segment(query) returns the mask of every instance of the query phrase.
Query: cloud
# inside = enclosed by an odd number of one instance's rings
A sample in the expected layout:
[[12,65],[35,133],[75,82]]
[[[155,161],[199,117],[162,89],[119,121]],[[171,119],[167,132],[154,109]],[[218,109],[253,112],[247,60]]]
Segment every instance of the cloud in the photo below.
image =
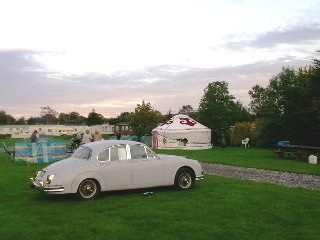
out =
[[2,85],[6,89],[1,93],[0,109],[14,116],[37,116],[40,112],[40,107],[49,106],[61,113],[76,111],[85,117],[93,109],[107,117],[116,116],[123,112],[131,112],[144,100],[149,103],[157,110],[165,114],[170,110],[175,114],[184,105],[190,105],[195,109],[197,109],[204,90],[208,83],[216,81],[226,81],[229,85],[229,92],[246,105],[249,101],[248,91],[255,85],[267,86],[269,79],[280,72],[282,67],[287,65],[303,67],[309,63],[306,61],[286,58],[274,60],[273,62],[263,61],[237,66],[228,66],[213,68],[198,68],[189,66],[169,65],[152,66],[133,71],[120,71],[107,74],[90,73],[83,75],[64,75],[46,69],[32,57],[35,52],[22,50],[15,51],[0,51],[0,76]]
[[277,30],[270,31],[262,33],[255,35],[253,39],[249,36],[244,36],[245,40],[241,40],[242,37],[229,35],[230,42],[226,43],[226,47],[233,49],[239,49],[237,50],[248,48],[262,49],[263,48],[275,48],[278,46],[283,44],[288,45],[297,45],[295,46],[301,45],[318,43],[320,38],[320,23],[315,23],[306,26],[302,25],[297,25],[289,28]]
[[319,42],[320,36],[320,24],[315,24],[312,26],[296,26],[293,28],[282,31],[268,32],[264,34],[258,35],[256,39],[250,42],[250,46],[258,48],[271,48],[281,44],[285,44],[296,45],[310,43],[315,42]]
[[255,84],[266,85],[270,77],[280,72],[283,65],[306,65],[309,56],[315,53],[314,47],[319,45],[319,6],[318,1],[251,1],[234,0],[230,1],[144,1],[94,1],[94,5],[86,1],[55,1],[49,4],[42,1],[29,1],[11,0],[1,5],[4,10],[0,17],[3,23],[0,51],[0,81],[1,85],[0,108],[15,116],[38,116],[41,106],[49,106],[60,112],[76,111],[85,116],[94,108],[107,117],[114,116],[126,111],[133,111],[137,104],[144,100],[151,103],[154,108],[165,114],[170,108],[174,113],[184,105],[190,105],[196,109],[208,83],[215,81],[225,81],[229,83],[229,91],[245,104],[249,101],[247,91]]

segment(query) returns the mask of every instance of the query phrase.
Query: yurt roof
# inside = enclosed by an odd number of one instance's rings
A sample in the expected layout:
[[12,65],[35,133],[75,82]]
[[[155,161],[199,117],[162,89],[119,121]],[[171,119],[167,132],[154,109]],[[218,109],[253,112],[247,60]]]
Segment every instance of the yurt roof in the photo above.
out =
[[152,131],[159,130],[163,130],[167,131],[174,130],[193,130],[208,129],[208,128],[198,122],[186,115],[183,115],[179,114],[181,115],[176,115],[170,119],[163,123]]

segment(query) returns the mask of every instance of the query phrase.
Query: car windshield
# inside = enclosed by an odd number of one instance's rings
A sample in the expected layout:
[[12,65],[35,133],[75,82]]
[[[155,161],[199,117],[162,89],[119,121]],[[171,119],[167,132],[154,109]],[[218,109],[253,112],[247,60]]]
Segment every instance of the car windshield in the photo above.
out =
[[146,150],[148,158],[156,158],[156,155],[150,148],[146,147]]
[[76,150],[71,156],[72,158],[85,159],[90,159],[91,155],[91,149],[87,147],[82,147],[82,146],[77,149]]

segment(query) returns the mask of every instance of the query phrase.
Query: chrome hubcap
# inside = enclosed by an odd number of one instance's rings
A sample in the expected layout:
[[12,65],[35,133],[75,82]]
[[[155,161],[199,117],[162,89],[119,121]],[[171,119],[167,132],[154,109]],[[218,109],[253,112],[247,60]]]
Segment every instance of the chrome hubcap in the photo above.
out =
[[82,185],[80,189],[80,192],[83,197],[89,197],[95,194],[96,190],[95,182],[87,180],[89,181],[85,181]]
[[179,180],[179,185],[184,188],[188,187],[191,183],[191,178],[190,174],[186,173],[184,173],[180,175]]

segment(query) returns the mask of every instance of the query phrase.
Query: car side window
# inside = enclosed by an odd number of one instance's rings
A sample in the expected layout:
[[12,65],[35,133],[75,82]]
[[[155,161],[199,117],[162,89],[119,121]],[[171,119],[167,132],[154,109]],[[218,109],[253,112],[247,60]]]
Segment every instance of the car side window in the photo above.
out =
[[108,161],[109,159],[109,148],[106,149],[99,153],[98,158],[99,161]]
[[126,146],[124,145],[116,145],[118,146],[114,146],[110,147],[110,161],[125,160],[127,159],[126,154]]
[[131,160],[132,159],[137,159],[146,158],[148,157],[146,153],[145,148],[143,145],[130,145]]

